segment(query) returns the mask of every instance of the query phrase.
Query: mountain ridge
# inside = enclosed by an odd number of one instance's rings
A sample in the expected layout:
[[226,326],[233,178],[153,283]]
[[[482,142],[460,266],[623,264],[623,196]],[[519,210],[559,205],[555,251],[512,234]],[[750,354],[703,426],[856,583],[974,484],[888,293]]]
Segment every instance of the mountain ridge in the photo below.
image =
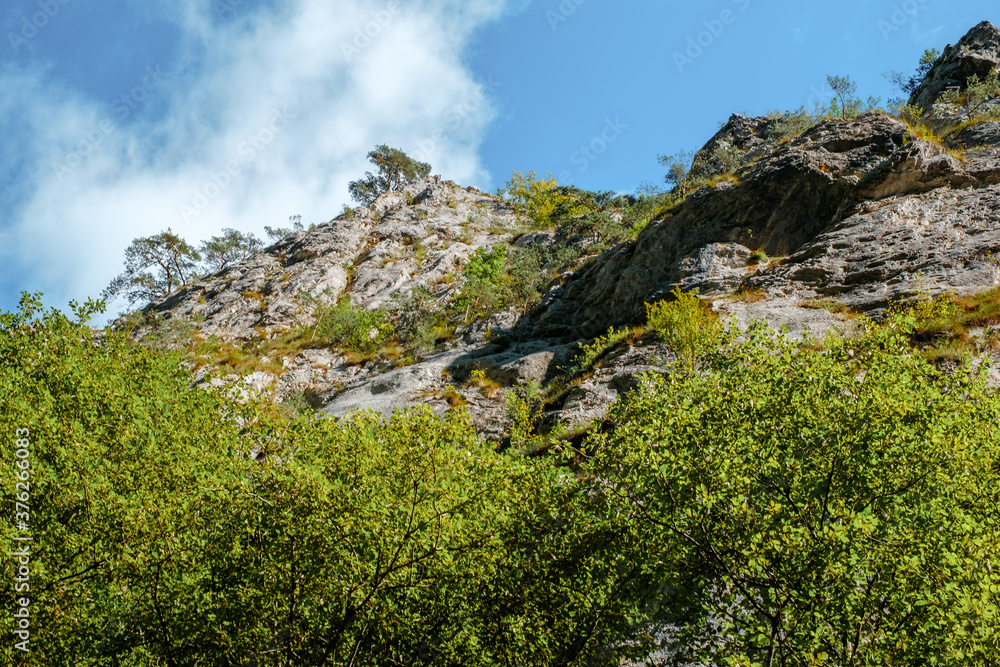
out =
[[[471,384],[473,370],[491,386],[522,392],[534,385],[550,388],[542,419],[548,428],[578,427],[602,419],[610,405],[634,385],[637,374],[660,368],[672,351],[639,332],[589,376],[574,378],[566,390],[558,390],[582,345],[607,332],[644,324],[646,304],[671,297],[673,289],[697,290],[721,317],[734,317],[745,327],[755,318],[799,336],[855,327],[846,310],[878,317],[892,304],[919,296],[967,295],[985,291],[1000,283],[1000,162],[1000,123],[990,112],[976,122],[962,122],[937,135],[922,123],[955,116],[955,104],[934,102],[921,118],[870,111],[848,118],[827,118],[793,133],[782,127],[783,118],[732,116],[695,156],[695,167],[708,182],[658,215],[634,237],[593,255],[575,236],[532,228],[531,215],[512,201],[431,177],[381,196],[369,206],[278,242],[250,260],[210,276],[146,307],[147,317],[192,322],[200,334],[236,341],[268,340],[291,330],[317,328],[316,307],[347,298],[354,307],[375,311],[420,287],[438,304],[455,303],[470,282],[463,272],[476,253],[577,244],[580,261],[550,284],[534,307],[510,303],[483,317],[469,316],[430,350],[403,363],[374,359],[358,362],[334,349],[295,349],[274,368],[258,370],[239,380],[282,401],[305,392],[312,406],[336,417],[367,406],[388,416],[400,408],[427,403],[439,412],[466,405],[481,435],[498,440],[510,423],[503,393]],[[941,55],[910,99],[916,103],[996,69],[1000,60],[1000,30],[984,21]],[[221,383],[210,365],[196,376],[198,382]],[[138,338],[153,330],[145,323],[134,330]],[[611,212],[611,224],[624,225],[622,214]],[[720,168],[718,154],[736,164]]]

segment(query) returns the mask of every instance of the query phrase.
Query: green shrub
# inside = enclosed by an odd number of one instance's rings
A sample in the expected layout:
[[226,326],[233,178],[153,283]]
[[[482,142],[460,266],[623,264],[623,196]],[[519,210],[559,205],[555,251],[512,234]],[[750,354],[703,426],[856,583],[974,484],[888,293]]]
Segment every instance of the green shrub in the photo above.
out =
[[432,295],[427,289],[418,286],[408,292],[396,294],[387,308],[393,324],[393,330],[399,342],[412,347],[417,352],[424,353],[432,351],[440,339],[450,338],[454,330],[448,323],[447,314],[440,300]]
[[716,348],[720,343],[723,327],[717,316],[705,307],[697,292],[683,293],[679,287],[673,290],[674,301],[661,301],[655,304],[646,304],[648,325],[661,339],[672,347],[679,359],[689,370],[693,370],[698,359]]
[[463,270],[466,277],[473,280],[495,280],[502,274],[507,258],[507,248],[502,245],[497,245],[488,250],[484,247],[478,248],[470,257]]
[[381,311],[368,311],[352,304],[346,297],[334,305],[318,307],[313,315],[317,322],[314,328],[314,338],[325,343],[364,353],[372,352],[392,337],[393,327],[385,313]]
[[593,343],[587,344],[580,342],[581,354],[577,355],[567,372],[572,376],[592,370],[600,358],[627,339],[632,335],[632,331],[627,328],[617,332],[611,327],[604,336],[596,338]]
[[[268,403],[235,404],[219,393],[192,387],[178,355],[136,345],[120,334],[108,334],[96,345],[89,329],[26,299],[21,312],[0,314],[0,427],[8,446],[0,499],[12,512],[0,532],[11,550],[22,547],[15,535],[30,535],[30,663],[41,665],[258,665],[266,667],[293,665],[520,665],[617,664],[610,647],[624,646],[635,626],[634,571],[625,548],[632,535],[597,514],[593,495],[547,461],[500,455],[479,441],[466,413],[458,409],[440,419],[422,408],[387,419],[369,412],[340,419],[281,419]],[[0,623],[7,640],[0,651],[7,665],[24,662],[15,646],[13,610]],[[12,521],[16,501],[30,506],[28,526],[19,532]],[[12,610],[16,571],[12,565],[1,576]],[[13,482],[22,472],[31,489],[21,498]],[[13,456],[18,446],[29,451],[28,460]]]
[[768,129],[768,138],[779,141],[785,141],[793,139],[799,136],[817,123],[817,119],[806,108],[803,107],[795,111],[775,112],[769,116],[774,122]]
[[508,438],[512,446],[524,446],[535,434],[535,430],[542,413],[542,393],[540,385],[537,381],[531,380],[520,391],[510,390],[505,391],[505,398],[507,409],[507,416],[511,424],[508,433]]
[[586,443],[597,459],[586,467],[595,492],[609,499],[609,514],[627,516],[634,529],[647,531],[637,542],[637,563],[646,571],[653,627],[679,626],[680,663],[730,665],[995,665],[999,655],[1000,570],[995,562],[1000,546],[1000,397],[988,386],[986,370],[943,372],[911,353],[905,328],[891,320],[892,327],[875,328],[859,341],[840,340],[812,352],[759,324],[730,349],[727,364],[702,374],[649,375],[629,399],[612,408],[609,430]]
[[954,104],[962,107],[967,120],[971,120],[979,118],[996,117],[1000,112],[994,108],[992,113],[987,113],[986,104],[990,101],[1000,96],[1000,73],[994,71],[982,81],[978,75],[973,75],[968,78],[965,90],[951,88],[942,93],[938,100],[941,103]]

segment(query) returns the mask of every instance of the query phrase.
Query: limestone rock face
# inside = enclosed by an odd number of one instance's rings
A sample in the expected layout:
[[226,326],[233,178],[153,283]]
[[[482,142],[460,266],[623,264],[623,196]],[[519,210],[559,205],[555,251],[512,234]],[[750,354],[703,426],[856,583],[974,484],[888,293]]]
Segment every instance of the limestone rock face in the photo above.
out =
[[977,180],[966,171],[958,158],[947,153],[944,148],[935,143],[927,141],[916,141],[897,151],[877,167],[864,176],[854,193],[854,198],[877,200],[899,195],[922,192],[944,187],[961,187],[973,185]]
[[928,110],[933,106],[941,94],[950,87],[965,88],[968,78],[974,75],[984,78],[1000,66],[1000,30],[990,23],[984,21],[975,27],[955,45],[948,45],[921,85],[911,95],[909,103]]
[[650,225],[635,241],[615,247],[576,272],[547,299],[531,319],[536,336],[592,337],[610,326],[641,321],[645,302],[665,298],[676,285],[704,288],[703,294],[725,291],[740,281],[736,253],[724,262],[717,261],[717,244],[760,249],[770,256],[788,256],[834,222],[840,210],[850,202],[861,179],[906,146],[911,139],[905,124],[881,114],[871,113],[849,121],[829,121],[812,128],[797,139],[769,153],[738,173],[740,184],[704,189],[692,194],[674,214]]
[[681,280],[681,289],[686,292],[696,290],[700,293],[713,293],[721,291],[735,291],[746,276],[751,254],[747,247],[737,244],[725,244],[713,243],[700,248],[681,260],[681,270],[684,274]]
[[467,257],[479,247],[508,242],[518,219],[512,210],[494,197],[431,177],[397,192],[384,195],[368,207],[284,239],[246,261],[238,263],[145,308],[168,318],[181,318],[196,321],[201,332],[227,339],[248,339],[311,323],[313,303],[334,301],[346,294],[355,304],[372,310],[387,303],[394,294],[408,292],[418,285],[443,298],[461,286],[447,275],[458,276]]
[[[335,418],[365,408],[385,415],[423,403],[440,412],[465,405],[480,437],[501,442],[510,429],[504,393],[543,385],[548,391],[542,426],[577,430],[605,418],[610,407],[635,387],[644,373],[670,373],[674,353],[650,334],[632,333],[569,381],[565,374],[581,351],[580,344],[615,328],[644,322],[646,303],[668,298],[675,287],[710,297],[715,311],[744,328],[759,319],[795,338],[853,329],[852,319],[836,314],[833,302],[877,316],[888,304],[918,294],[975,293],[1000,283],[1000,121],[985,121],[959,127],[943,141],[922,141],[902,122],[874,111],[850,120],[828,120],[789,141],[772,138],[773,119],[733,115],[699,153],[704,158],[720,147],[736,147],[743,156],[735,177],[701,189],[651,223],[636,239],[611,248],[561,276],[527,318],[516,306],[464,324],[431,355],[399,368],[383,359],[350,360],[344,350],[308,349],[266,365],[270,372],[217,380],[202,370],[201,384],[227,388],[242,397],[270,395],[277,400],[296,398]],[[374,201],[372,205],[276,243],[249,260],[233,266],[148,307],[165,317],[191,320],[203,333],[246,342],[311,323],[314,304],[347,296],[356,304],[372,310],[419,286],[444,302],[462,288],[461,268],[476,248],[508,243],[519,248],[547,247],[569,242],[554,231],[525,231],[513,210],[495,197],[432,177]],[[1000,61],[1000,31],[984,22],[943,54],[911,101],[932,110],[924,120],[952,128],[964,119],[954,106],[932,104],[943,89],[989,73]]]
[[989,121],[980,123],[965,128],[951,137],[949,137],[949,141],[953,146],[961,148],[994,147],[1000,148],[1000,121]]
[[702,158],[708,158],[718,147],[735,147],[744,153],[744,161],[748,162],[764,154],[773,147],[773,142],[769,140],[769,132],[775,123],[772,119],[757,117],[749,117],[739,114],[733,114],[714,136],[698,151],[697,155]]
[[893,198],[861,205],[856,212],[833,225],[797,251],[782,265],[749,280],[751,285],[787,295],[832,297],[853,308],[868,311],[884,308],[888,303],[921,292],[936,294],[948,291],[960,294],[986,290],[996,285],[1000,275],[995,257],[1000,256],[1000,185],[957,189],[942,188],[926,193]]

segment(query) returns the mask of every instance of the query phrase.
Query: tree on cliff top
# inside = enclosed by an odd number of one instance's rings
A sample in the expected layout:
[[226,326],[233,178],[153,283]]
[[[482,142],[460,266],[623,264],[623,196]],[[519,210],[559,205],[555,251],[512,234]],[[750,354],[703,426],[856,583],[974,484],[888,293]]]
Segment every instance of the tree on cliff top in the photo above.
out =
[[200,252],[169,229],[154,236],[135,238],[125,252],[125,270],[111,282],[102,295],[107,301],[124,294],[131,304],[143,301],[150,301],[171,294],[175,288],[184,285],[194,278],[197,262],[201,260]]
[[431,172],[431,165],[412,159],[402,151],[385,145],[380,145],[367,154],[369,161],[377,167],[377,173],[367,172],[363,178],[349,183],[349,191],[354,200],[363,205],[369,205],[379,196],[388,192],[397,191],[409,184],[426,177]]

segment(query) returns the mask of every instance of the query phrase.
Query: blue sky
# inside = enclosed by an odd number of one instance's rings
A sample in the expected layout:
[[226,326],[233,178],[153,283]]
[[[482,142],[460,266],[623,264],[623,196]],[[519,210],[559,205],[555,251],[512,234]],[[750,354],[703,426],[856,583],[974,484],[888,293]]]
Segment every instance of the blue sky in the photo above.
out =
[[0,124],[6,138],[0,168],[0,310],[15,308],[20,291],[43,291],[54,306],[96,295],[120,269],[122,252],[132,238],[170,228],[197,242],[231,226],[256,233],[301,214],[306,223],[330,220],[348,200],[346,183],[366,170],[365,153],[377,143],[390,143],[430,162],[444,177],[494,190],[514,169],[551,174],[583,188],[624,191],[663,177],[656,156],[700,147],[731,113],[797,108],[828,96],[826,74],[851,75],[863,96],[893,96],[882,74],[892,69],[911,71],[924,49],[953,43],[980,20],[1000,21],[995,3],[930,0],[818,3],[718,0],[696,3],[643,0],[154,0],[140,3],[107,0],[97,7],[82,0],[18,0],[0,13],[5,40],[0,44]]

